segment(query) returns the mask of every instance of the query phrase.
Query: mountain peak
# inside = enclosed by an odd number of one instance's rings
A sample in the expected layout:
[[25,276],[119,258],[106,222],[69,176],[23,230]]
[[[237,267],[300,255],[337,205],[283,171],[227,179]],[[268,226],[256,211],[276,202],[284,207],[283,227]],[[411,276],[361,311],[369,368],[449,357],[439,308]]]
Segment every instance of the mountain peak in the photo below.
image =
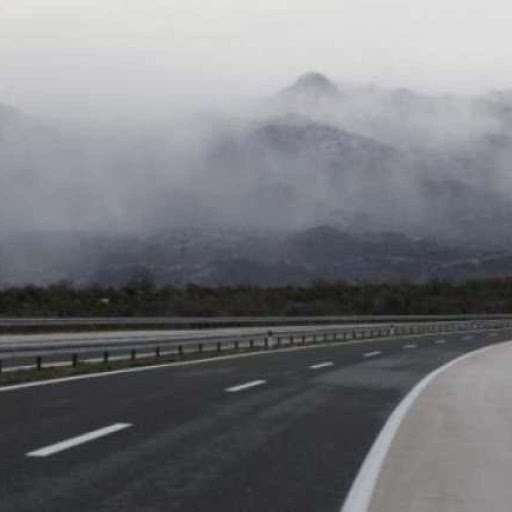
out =
[[299,76],[297,80],[296,84],[302,86],[312,86],[316,87],[320,86],[324,86],[331,83],[329,79],[324,75],[320,73],[316,72],[308,72]]
[[339,97],[340,93],[338,87],[323,74],[316,72],[309,72],[300,75],[294,83],[281,91],[278,96],[288,107],[301,108],[315,106],[324,101]]
[[317,72],[310,72],[300,75],[295,84],[289,89],[296,91],[301,91],[310,93],[335,95],[339,93],[337,86],[324,75]]

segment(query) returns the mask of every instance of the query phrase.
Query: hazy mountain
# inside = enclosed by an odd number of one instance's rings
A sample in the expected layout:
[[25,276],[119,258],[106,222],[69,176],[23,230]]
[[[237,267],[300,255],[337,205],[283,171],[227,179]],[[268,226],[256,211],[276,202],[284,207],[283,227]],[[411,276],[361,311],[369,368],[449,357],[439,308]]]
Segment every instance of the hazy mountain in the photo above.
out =
[[252,104],[247,109],[180,117],[171,112],[158,119],[126,119],[94,125],[35,118],[0,104],[0,282],[51,282],[59,279],[120,284],[143,271],[159,282],[241,283],[282,284],[320,279],[373,279],[504,273],[512,272],[512,220],[510,164],[512,156],[512,93],[505,91],[480,96],[428,95],[409,90],[333,82],[319,73],[308,73],[273,96]]

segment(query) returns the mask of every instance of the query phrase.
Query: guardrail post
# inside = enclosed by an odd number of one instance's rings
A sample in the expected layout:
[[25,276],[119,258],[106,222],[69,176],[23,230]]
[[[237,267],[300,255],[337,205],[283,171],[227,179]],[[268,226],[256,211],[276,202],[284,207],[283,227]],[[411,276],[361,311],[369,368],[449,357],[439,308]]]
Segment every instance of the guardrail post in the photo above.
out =
[[279,335],[277,338],[277,346],[280,347],[281,343],[281,338]]
[[221,342],[217,342],[217,352],[221,352]]
[[239,341],[234,341],[234,350],[237,351],[239,350]]
[[251,339],[250,340],[249,346],[251,350],[254,349],[254,341],[255,340]]
[[135,361],[136,359],[136,349],[132,349],[131,352],[131,361]]
[[183,345],[179,345],[178,348],[178,354],[179,356],[183,356]]
[[306,336],[304,335],[302,335],[301,342],[302,345],[305,345],[306,341]]
[[316,334],[314,334],[313,337],[313,343],[316,343]]
[[198,346],[198,353],[202,353],[203,351],[203,343],[199,343]]
[[36,364],[37,370],[41,370],[42,366],[42,358],[41,356],[37,356],[36,359]]
[[78,363],[78,355],[75,353],[73,353],[72,356],[72,367],[76,367]]
[[336,341],[337,339],[337,335],[336,331],[333,335],[333,341]]
[[267,349],[269,348],[268,343],[268,337],[265,337],[264,340],[264,348]]
[[289,342],[290,340],[290,345],[294,345],[294,339],[293,335],[290,335]]
[[104,351],[103,357],[103,361],[106,365],[108,362],[109,357],[109,353],[108,351]]

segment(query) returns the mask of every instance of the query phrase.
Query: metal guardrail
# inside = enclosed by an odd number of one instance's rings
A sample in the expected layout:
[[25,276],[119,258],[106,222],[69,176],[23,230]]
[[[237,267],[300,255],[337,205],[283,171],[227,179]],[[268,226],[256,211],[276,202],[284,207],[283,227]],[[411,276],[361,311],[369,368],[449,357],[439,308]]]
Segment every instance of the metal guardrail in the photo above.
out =
[[159,328],[174,329],[200,329],[226,327],[247,327],[293,325],[320,325],[356,323],[411,322],[440,321],[458,321],[492,319],[512,319],[512,314],[487,315],[483,314],[457,314],[453,315],[367,315],[313,316],[282,317],[278,316],[260,317],[152,317],[118,317],[114,318],[106,317],[84,318],[14,318],[0,317],[0,333],[57,332],[91,331],[105,329],[155,329]]
[[[173,355],[179,358],[192,354],[234,352],[257,350],[268,350],[319,343],[338,342],[420,334],[437,334],[473,330],[500,329],[512,327],[512,319],[475,319],[462,321],[441,321],[400,324],[396,325],[380,324],[321,330],[280,331],[274,335],[267,332],[193,338],[117,342],[113,345],[112,341],[47,345],[18,347],[12,346],[1,348],[0,373],[2,369],[2,362],[8,360],[33,358],[35,368],[41,369],[45,361],[50,366],[67,364],[76,367],[80,361],[102,361],[106,363],[113,359],[120,359],[136,361],[138,357],[152,357],[159,358],[165,355]],[[68,362],[55,360],[56,355],[60,359],[65,358]]]

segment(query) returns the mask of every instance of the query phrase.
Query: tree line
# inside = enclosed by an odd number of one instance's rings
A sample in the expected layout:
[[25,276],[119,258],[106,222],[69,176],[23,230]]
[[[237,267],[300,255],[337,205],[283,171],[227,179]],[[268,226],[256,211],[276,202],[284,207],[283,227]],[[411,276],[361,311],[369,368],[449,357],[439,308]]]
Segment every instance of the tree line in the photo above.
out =
[[0,291],[0,316],[11,317],[73,317],[164,316],[203,317],[226,316],[276,316],[382,314],[451,314],[474,313],[512,313],[512,277],[455,282],[435,280],[423,283],[402,282],[394,283],[334,283],[318,282],[305,286],[266,287],[254,286],[221,286],[209,287],[190,284],[184,287],[170,286],[156,286],[148,280],[131,281],[120,287],[107,287],[97,286],[81,287],[65,282],[44,286],[3,287]]

